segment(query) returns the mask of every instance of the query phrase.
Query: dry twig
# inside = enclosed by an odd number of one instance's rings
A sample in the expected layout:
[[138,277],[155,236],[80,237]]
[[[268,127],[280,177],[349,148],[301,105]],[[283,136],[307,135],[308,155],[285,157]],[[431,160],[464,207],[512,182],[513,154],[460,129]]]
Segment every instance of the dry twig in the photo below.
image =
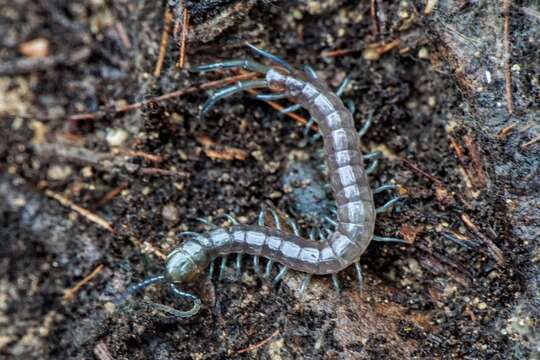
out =
[[272,340],[275,337],[279,334],[279,329],[278,329],[268,337],[260,342],[256,344],[250,346],[241,350],[237,351],[237,354],[239,354],[252,351],[257,349],[261,347]]
[[167,5],[164,15],[164,26],[160,43],[159,53],[154,72],[155,78],[160,76],[164,61],[169,40],[169,35],[171,30],[172,18],[172,14],[169,7]]
[[88,210],[72,202],[72,201],[60,194],[52,191],[53,190],[46,189],[45,192],[46,195],[56,200],[61,204],[66,207],[67,207],[76,212],[90,221],[113,233],[114,233],[114,230],[110,223],[104,219]]
[[65,291],[62,300],[68,302],[66,301],[71,301],[80,290],[83,286],[90,282],[93,278],[99,274],[103,268],[103,264],[100,264],[88,275],[85,277],[73,287]]

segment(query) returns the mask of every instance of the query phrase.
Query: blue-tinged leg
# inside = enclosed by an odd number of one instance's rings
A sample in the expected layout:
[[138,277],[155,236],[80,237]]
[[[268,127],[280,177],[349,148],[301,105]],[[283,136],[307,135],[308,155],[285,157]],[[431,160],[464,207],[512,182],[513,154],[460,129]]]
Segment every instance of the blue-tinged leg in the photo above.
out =
[[378,214],[386,212],[392,208],[394,204],[401,200],[401,197],[395,197],[382,206],[377,208],[376,211],[377,215]]
[[215,104],[219,100],[232,95],[238,92],[249,89],[258,88],[263,88],[268,86],[267,80],[246,80],[248,81],[239,82],[235,85],[230,86],[222,89],[218,91],[209,98],[203,106],[201,114],[202,115],[206,114]]
[[379,164],[379,160],[382,156],[382,152],[378,151],[376,151],[367,154],[363,156],[364,160],[372,161],[368,167],[366,169],[366,173],[369,175],[376,171],[377,168]]
[[243,255],[240,253],[238,253],[236,257],[235,268],[235,275],[236,279],[240,279],[241,275],[241,264]]
[[289,71],[292,72],[294,71],[294,68],[283,59],[275,55],[274,55],[267,51],[259,48],[249,43],[245,44],[253,51],[257,54],[270,60],[282,66]]
[[193,220],[195,220],[211,228],[211,229],[215,229],[219,228],[216,224],[212,222],[207,219],[199,217],[197,217]]
[[362,291],[363,287],[363,281],[364,283],[363,276],[363,272],[361,266],[360,261],[359,261],[354,264],[355,266],[356,273],[357,279],[359,286],[360,291]]
[[[277,275],[274,279],[272,283],[273,286],[277,285],[281,279],[285,276],[289,269],[285,266],[281,266],[279,271]],[[298,224],[292,219],[287,217],[286,222],[291,228],[293,232],[293,234],[300,237],[300,234]]]
[[215,261],[211,261],[209,267],[208,272],[208,276],[209,280],[213,280],[212,279],[214,275],[215,267]]
[[[305,292],[307,289],[311,280],[312,275],[307,273],[306,273],[302,281],[299,291],[301,298],[305,293]],[[309,236],[310,240],[315,241],[316,237],[315,231],[313,229],[309,232]]]
[[373,190],[373,194],[377,194],[388,190],[397,190],[399,189],[399,185],[389,184],[385,184]]
[[[352,77],[349,75],[347,75],[341,82],[335,92],[335,94],[339,97],[341,97],[351,82]],[[352,110],[351,113],[354,113],[354,110]],[[353,106],[354,108],[354,103]]]
[[300,296],[303,296],[309,285],[312,275],[306,273],[302,281],[299,291],[300,292]]
[[313,79],[318,79],[318,76],[316,72],[312,67],[308,65],[304,65],[303,68],[306,73]]
[[[274,209],[270,208],[269,210],[274,220],[276,230],[280,231],[282,229],[281,222],[281,221],[277,213]],[[273,262],[272,260],[268,260],[265,271],[264,277],[266,278],[270,278],[272,270]]]
[[333,285],[335,290],[339,295],[341,291],[341,287],[339,282],[338,275],[336,274],[332,274],[331,276]]
[[223,279],[226,267],[228,258],[226,257],[228,256],[223,256],[221,259],[220,269],[218,277],[218,280],[222,280]]
[[279,271],[278,273],[272,282],[272,286],[276,286],[279,282],[286,274],[288,272],[288,268],[284,266],[282,266]]
[[367,132],[371,126],[373,122],[373,112],[370,112],[370,113],[367,120],[362,126],[360,130],[358,132],[359,137],[362,138]]
[[287,97],[285,94],[281,93],[270,93],[268,94],[259,94],[252,96],[256,99],[266,101],[270,101],[281,100],[287,98]]
[[253,71],[261,73],[266,73],[271,67],[267,66],[251,60],[247,59],[237,59],[207,64],[194,67],[189,70],[195,72],[204,72],[222,69],[237,68],[241,68],[246,70]]
[[374,241],[382,242],[386,242],[401,243],[407,244],[407,242],[405,240],[397,238],[389,237],[385,237],[374,235],[373,238]]

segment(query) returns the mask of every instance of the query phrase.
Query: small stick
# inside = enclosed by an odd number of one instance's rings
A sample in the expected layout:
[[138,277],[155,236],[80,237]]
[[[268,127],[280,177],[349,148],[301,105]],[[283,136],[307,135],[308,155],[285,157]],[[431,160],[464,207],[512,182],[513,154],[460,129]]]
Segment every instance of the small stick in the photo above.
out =
[[94,208],[99,208],[111,201],[113,199],[125,189],[129,186],[127,181],[122,183],[118,186],[103,196],[93,207]]
[[474,166],[474,171],[476,175],[475,179],[478,185],[485,187],[487,182],[486,181],[486,175],[482,163],[478,149],[475,142],[471,136],[467,134],[464,137],[464,143],[468,150],[471,159]]
[[339,50],[323,51],[321,54],[322,57],[330,58],[333,57],[345,56],[353,54],[360,51],[361,50],[355,49],[337,49]]
[[509,134],[517,125],[517,123],[513,123],[508,126],[504,128],[499,132],[498,137],[499,139],[504,140],[506,139]]
[[126,49],[130,49],[132,45],[131,44],[129,37],[122,23],[118,21],[115,23],[115,27],[118,34],[123,44]]
[[110,223],[104,219],[88,210],[72,202],[72,201],[60,194],[52,191],[46,188],[45,193],[46,195],[58,201],[62,205],[69,208],[84,217],[112,233],[114,233],[114,230]]
[[[194,93],[199,91],[222,86],[228,84],[235,83],[239,81],[248,80],[253,78],[257,75],[254,73],[247,73],[205,83],[179,90],[140,102],[139,102],[117,107],[112,110],[113,113],[122,113],[139,109],[150,103],[156,103],[175,98],[188,94]],[[79,121],[83,120],[88,121],[93,121],[105,115],[104,110],[99,110],[92,113],[85,113],[72,115],[68,117],[68,121]]]
[[164,160],[161,156],[147,153],[142,151],[126,150],[124,150],[120,149],[119,152],[124,154],[130,157],[139,157],[154,163],[160,163]]
[[171,28],[172,20],[172,13],[167,5],[164,15],[164,26],[160,43],[159,53],[154,72],[155,78],[160,76],[165,57],[168,43],[169,41],[169,36]]
[[509,115],[512,115],[513,111],[512,88],[512,82],[510,70],[510,53],[509,24],[509,9],[511,4],[511,0],[503,0],[503,8],[502,12],[504,16],[503,51],[504,71],[505,83],[507,110]]
[[474,184],[476,180],[472,178],[470,174],[466,163],[464,159],[464,154],[460,144],[449,134],[449,138],[452,146],[465,173],[465,174],[471,183]]
[[444,184],[443,184],[442,180],[439,179],[423,170],[415,164],[412,162],[404,158],[401,158],[402,161],[414,171],[436,183],[438,185],[444,188]]
[[260,342],[256,344],[250,346],[244,349],[237,351],[237,354],[239,354],[252,351],[257,349],[261,347],[270,341],[276,336],[278,335],[279,331],[279,329],[278,329],[268,337]]
[[467,214],[464,213],[460,215],[461,219],[466,226],[486,244],[491,254],[496,261],[499,265],[503,265],[505,263],[504,254],[496,244],[489,238],[482,233]]
[[185,64],[185,57],[187,38],[189,27],[189,14],[188,10],[184,6],[183,10],[182,35],[181,33],[180,46],[179,59],[176,65],[178,69],[179,68],[183,68]]
[[540,134],[539,134],[529,141],[525,143],[520,146],[523,150],[524,149],[533,144],[539,141],[540,141]]
[[68,302],[66,301],[71,301],[80,290],[83,286],[90,282],[93,278],[99,274],[103,268],[103,264],[100,264],[88,275],[85,277],[73,287],[65,291],[62,300]]
[[140,171],[142,174],[149,175],[160,175],[178,177],[189,177],[190,175],[189,173],[181,171],[175,171],[166,169],[156,168],[141,168]]

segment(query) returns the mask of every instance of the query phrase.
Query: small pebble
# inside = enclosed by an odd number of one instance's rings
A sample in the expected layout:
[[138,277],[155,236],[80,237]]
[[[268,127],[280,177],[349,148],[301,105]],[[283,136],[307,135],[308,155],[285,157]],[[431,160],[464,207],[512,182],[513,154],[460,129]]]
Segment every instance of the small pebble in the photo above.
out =
[[165,205],[162,210],[162,215],[164,219],[172,223],[177,223],[179,220],[179,211],[177,207],[173,204],[169,203],[169,204]]
[[47,177],[52,180],[63,180],[70,176],[72,173],[72,168],[66,165],[53,165],[48,169],[47,173]]
[[128,134],[125,130],[121,129],[112,129],[108,131],[106,136],[106,140],[110,146],[114,146],[115,147],[119,146],[125,142],[128,138]]

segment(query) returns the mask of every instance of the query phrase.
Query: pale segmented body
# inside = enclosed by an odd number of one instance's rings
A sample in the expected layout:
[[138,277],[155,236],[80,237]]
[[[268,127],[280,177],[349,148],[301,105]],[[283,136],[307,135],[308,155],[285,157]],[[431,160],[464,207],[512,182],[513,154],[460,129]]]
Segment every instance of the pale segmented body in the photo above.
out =
[[[233,253],[254,255],[257,270],[259,257],[268,258],[267,276],[274,261],[284,266],[276,278],[283,276],[287,268],[310,274],[334,274],[354,263],[357,267],[357,274],[361,277],[358,261],[372,240],[393,241],[400,240],[389,238],[380,238],[373,235],[376,213],[385,210],[398,199],[393,199],[381,208],[374,208],[373,193],[370,188],[362,154],[360,150],[360,136],[355,129],[352,115],[339,97],[325,84],[317,78],[313,70],[309,68],[304,72],[299,72],[282,60],[264,51],[249,45],[254,51],[278,63],[288,71],[278,69],[248,60],[235,60],[198,67],[195,71],[204,71],[222,68],[241,67],[266,74],[264,79],[246,81],[221,90],[212,96],[203,109],[204,113],[218,100],[245,89],[272,87],[281,93],[257,96],[261,99],[278,99],[287,98],[308,110],[317,123],[323,139],[330,180],[337,207],[337,219],[335,230],[322,240],[318,241],[301,237],[293,225],[294,234],[282,230],[276,215],[276,228],[265,227],[260,220],[259,225],[243,225],[236,223],[228,228],[217,228],[205,234],[187,233],[192,236],[168,255],[165,274],[150,278],[133,287],[128,293],[138,290],[152,283],[167,281],[175,295],[192,299],[195,304],[191,311],[183,312],[159,305],[161,309],[180,317],[193,316],[198,310],[200,302],[194,295],[178,290],[174,285],[195,281],[215,258]],[[375,192],[394,189],[393,184],[379,187]]]

